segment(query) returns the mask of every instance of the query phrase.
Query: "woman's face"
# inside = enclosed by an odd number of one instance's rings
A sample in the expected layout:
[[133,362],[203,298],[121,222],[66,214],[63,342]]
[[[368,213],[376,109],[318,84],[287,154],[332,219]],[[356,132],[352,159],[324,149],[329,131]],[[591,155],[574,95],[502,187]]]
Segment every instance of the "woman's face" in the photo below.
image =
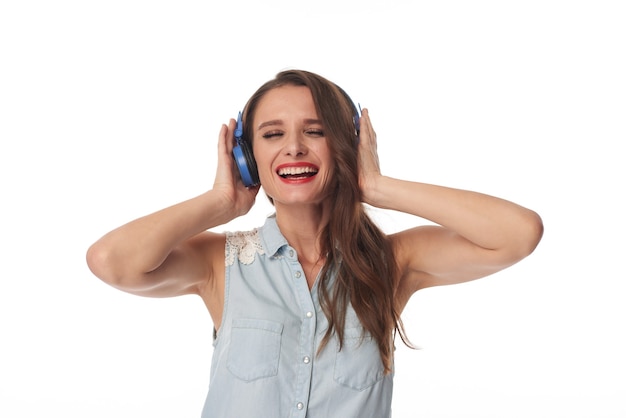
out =
[[260,180],[266,193],[273,199],[275,205],[288,204],[320,204],[327,196],[330,182],[332,177],[334,164],[331,157],[324,131],[324,127],[317,114],[309,87],[286,85],[271,90],[259,101],[253,120],[253,150],[259,173]]

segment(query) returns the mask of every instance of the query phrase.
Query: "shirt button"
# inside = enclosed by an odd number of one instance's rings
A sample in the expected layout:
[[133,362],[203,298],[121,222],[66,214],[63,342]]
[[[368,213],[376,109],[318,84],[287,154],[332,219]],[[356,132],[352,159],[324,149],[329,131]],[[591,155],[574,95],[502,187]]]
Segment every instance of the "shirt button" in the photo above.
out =
[[298,402],[296,406],[298,410],[302,410],[304,408],[304,404],[302,402]]
[[307,318],[311,318],[313,315],[314,314],[310,311],[308,312],[306,312],[306,316]]
[[290,257],[294,257],[294,252],[293,250],[289,250],[289,255]]
[[306,356],[303,358],[303,362],[306,364],[309,364],[310,362],[310,357]]
[[300,271],[296,271],[295,273],[295,277],[297,278],[300,278],[302,274]]

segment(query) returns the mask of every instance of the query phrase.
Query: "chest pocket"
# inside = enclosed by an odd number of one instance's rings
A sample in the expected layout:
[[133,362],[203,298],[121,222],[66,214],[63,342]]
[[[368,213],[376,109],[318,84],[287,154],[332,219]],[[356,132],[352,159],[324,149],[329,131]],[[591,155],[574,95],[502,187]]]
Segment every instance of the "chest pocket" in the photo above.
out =
[[227,365],[229,371],[236,377],[244,381],[248,382],[263,378],[275,376],[278,372],[283,324],[273,321],[254,319],[234,319],[232,323],[231,336]]
[[378,347],[376,341],[369,335],[362,336],[363,327],[345,328],[344,335],[344,342],[341,350],[337,352],[335,363],[334,380],[341,385],[360,391],[370,387],[383,378],[384,374],[384,368],[380,358]]

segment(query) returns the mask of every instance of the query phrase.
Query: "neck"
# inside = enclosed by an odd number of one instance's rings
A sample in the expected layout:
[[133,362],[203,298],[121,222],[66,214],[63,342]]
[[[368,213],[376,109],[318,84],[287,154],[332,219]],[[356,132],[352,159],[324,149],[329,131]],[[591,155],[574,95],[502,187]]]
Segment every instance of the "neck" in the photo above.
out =
[[320,239],[322,231],[327,224],[329,219],[329,214],[328,205],[319,205],[286,206],[276,205],[276,220],[281,232],[288,242],[298,253],[300,258],[310,262],[317,262],[322,259]]

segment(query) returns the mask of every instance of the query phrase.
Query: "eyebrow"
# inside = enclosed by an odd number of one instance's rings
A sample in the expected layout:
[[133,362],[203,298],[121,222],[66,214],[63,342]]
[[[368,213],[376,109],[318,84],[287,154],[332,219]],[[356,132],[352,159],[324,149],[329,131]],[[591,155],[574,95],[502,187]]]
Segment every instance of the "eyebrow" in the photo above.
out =
[[[272,120],[264,122],[259,125],[257,129],[259,130],[265,127],[282,125],[284,124],[283,120],[278,119],[276,120]],[[321,120],[317,119],[305,119],[304,122],[306,124],[318,124],[322,125],[322,124]]]

